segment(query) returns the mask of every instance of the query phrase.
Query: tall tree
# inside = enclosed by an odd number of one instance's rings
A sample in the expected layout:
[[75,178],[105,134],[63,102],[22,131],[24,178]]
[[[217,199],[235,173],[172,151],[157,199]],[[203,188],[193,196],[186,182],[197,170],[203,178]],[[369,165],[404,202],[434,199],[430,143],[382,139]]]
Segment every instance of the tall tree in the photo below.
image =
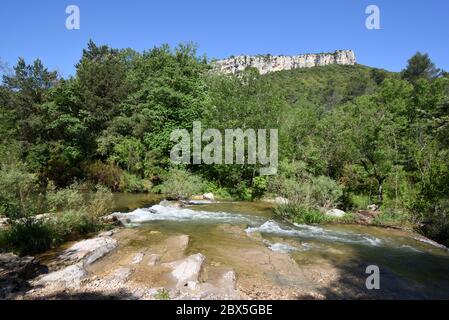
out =
[[431,60],[428,54],[424,54],[419,52],[417,52],[414,56],[409,59],[406,68],[402,72],[402,78],[411,82],[415,82],[418,79],[423,78],[428,80],[432,80],[440,75],[440,71]]

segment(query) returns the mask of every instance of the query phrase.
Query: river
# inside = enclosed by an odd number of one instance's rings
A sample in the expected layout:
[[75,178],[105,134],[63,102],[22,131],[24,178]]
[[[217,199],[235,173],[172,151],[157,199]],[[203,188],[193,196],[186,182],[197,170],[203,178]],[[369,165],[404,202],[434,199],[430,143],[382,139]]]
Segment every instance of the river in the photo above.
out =
[[[131,231],[121,237],[132,237],[113,257],[98,265],[102,268],[123,252],[142,250],[169,236],[186,235],[190,238],[187,254],[202,253],[207,259],[208,276],[212,277],[220,271],[228,269],[235,272],[239,289],[244,297],[253,299],[278,298],[294,299],[325,298],[449,298],[449,251],[415,239],[416,235],[409,232],[392,229],[354,225],[332,225],[320,226],[294,225],[276,218],[273,214],[272,204],[263,202],[231,202],[203,203],[180,208],[159,205],[160,197],[153,195],[117,195],[115,204],[120,217],[125,219]],[[366,268],[371,265],[378,266],[380,271],[380,290],[368,290],[365,284]],[[154,281],[155,276],[145,275],[139,281]]]

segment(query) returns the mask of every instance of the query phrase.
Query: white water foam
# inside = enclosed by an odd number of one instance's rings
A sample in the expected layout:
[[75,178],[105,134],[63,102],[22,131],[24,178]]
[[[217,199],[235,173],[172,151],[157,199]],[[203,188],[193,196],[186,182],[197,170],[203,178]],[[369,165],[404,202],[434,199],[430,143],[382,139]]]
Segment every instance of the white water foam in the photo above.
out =
[[270,243],[269,241],[265,241],[268,247],[271,251],[284,253],[299,252],[310,250],[311,246],[306,243],[301,243],[302,248],[298,247],[285,243],[278,243],[280,242],[274,243]]
[[226,223],[238,222],[250,224],[255,218],[246,215],[223,212],[198,211],[185,208],[167,207],[159,205],[155,205],[149,208],[138,209],[128,213],[114,213],[113,215],[120,220],[128,220],[129,223],[135,224],[139,224],[152,221],[206,221]]
[[316,226],[312,226],[299,224],[295,224],[296,228],[282,227],[276,222],[270,220],[258,227],[251,227],[246,229],[246,233],[256,232],[272,234],[284,236],[305,238],[310,239],[316,239],[347,243],[358,243],[373,246],[379,246],[382,244],[382,240],[377,238],[359,234],[326,229]]

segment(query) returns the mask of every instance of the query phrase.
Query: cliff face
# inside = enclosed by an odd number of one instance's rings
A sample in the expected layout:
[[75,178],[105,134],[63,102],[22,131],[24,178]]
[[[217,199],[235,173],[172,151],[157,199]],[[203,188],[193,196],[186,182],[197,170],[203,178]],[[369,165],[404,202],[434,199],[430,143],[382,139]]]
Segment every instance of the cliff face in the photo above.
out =
[[335,64],[346,65],[354,65],[356,62],[355,53],[351,50],[338,50],[332,53],[308,54],[289,56],[273,56],[269,55],[263,56],[249,56],[243,55],[231,58],[215,61],[213,65],[216,71],[228,74],[236,74],[243,71],[248,67],[254,67],[258,69],[261,74],[278,71],[299,68],[308,68],[318,66],[323,66]]

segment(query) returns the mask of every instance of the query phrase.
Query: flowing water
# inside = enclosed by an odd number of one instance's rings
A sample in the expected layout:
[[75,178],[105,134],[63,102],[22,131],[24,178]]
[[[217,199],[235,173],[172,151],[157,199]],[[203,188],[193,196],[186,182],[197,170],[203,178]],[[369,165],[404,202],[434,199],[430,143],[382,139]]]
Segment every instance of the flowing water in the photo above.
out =
[[[207,258],[208,266],[235,270],[240,288],[253,298],[281,297],[283,292],[289,298],[323,297],[328,298],[449,298],[449,251],[415,239],[415,235],[408,232],[390,229],[352,225],[313,226],[307,225],[295,225],[278,219],[274,216],[271,204],[260,202],[231,202],[205,203],[182,208],[168,207],[157,204],[160,199],[156,197],[140,198],[136,195],[116,201],[116,207],[128,208],[117,215],[122,218],[126,218],[134,233],[139,234],[141,247],[151,242],[154,231],[167,236],[184,234],[190,237],[188,253],[203,253]],[[380,290],[368,290],[365,285],[366,269],[371,264],[380,268]]]

